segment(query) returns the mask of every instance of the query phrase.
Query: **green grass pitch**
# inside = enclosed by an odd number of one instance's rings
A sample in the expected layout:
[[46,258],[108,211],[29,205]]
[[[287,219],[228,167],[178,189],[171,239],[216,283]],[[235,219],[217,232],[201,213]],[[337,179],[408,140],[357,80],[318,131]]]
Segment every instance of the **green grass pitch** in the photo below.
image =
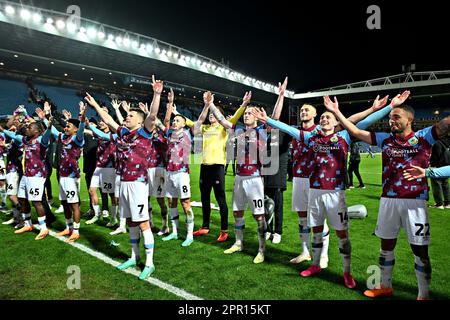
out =
[[[378,264],[380,239],[372,235],[375,228],[381,190],[381,164],[379,154],[374,160],[363,155],[360,169],[367,188],[363,190],[355,189],[347,191],[347,205],[364,204],[368,210],[367,219],[350,221],[350,237],[352,245],[352,272],[357,282],[357,288],[351,291],[343,286],[341,258],[339,254],[337,239],[333,231],[330,240],[329,267],[315,278],[300,278],[299,271],[308,267],[308,262],[297,265],[290,264],[289,260],[300,253],[297,213],[291,212],[291,182],[284,196],[284,222],[282,242],[277,245],[267,242],[266,262],[258,265],[251,263],[258,249],[256,224],[250,213],[246,213],[244,252],[228,255],[222,254],[234,241],[233,219],[231,210],[229,215],[230,227],[230,239],[225,243],[216,243],[220,227],[219,212],[212,210],[211,233],[198,238],[187,248],[180,247],[186,233],[184,224],[185,218],[180,207],[180,239],[164,243],[155,234],[155,251],[154,258],[156,269],[154,277],[204,299],[237,300],[364,300],[363,292],[366,288],[366,281],[370,275],[367,271],[369,266]],[[39,241],[34,241],[35,233],[15,235],[11,226],[0,225],[0,299],[147,299],[156,300],[181,299],[175,295],[120,271],[85,253],[52,237]],[[447,234],[450,226],[450,210],[430,209],[431,240],[430,254],[433,271],[431,289],[432,299],[450,299],[450,254],[450,245]],[[129,234],[124,234],[113,237],[109,235],[110,229],[105,227],[107,220],[97,225],[87,226],[82,218],[79,242],[118,261],[124,261],[130,254]],[[417,294],[413,255],[402,231],[395,253],[396,261],[393,277],[394,299],[415,299]],[[66,285],[68,277],[67,268],[72,265],[78,265],[81,271],[81,290],[69,290]],[[200,193],[198,185],[199,166],[191,165],[192,201],[200,201]],[[234,177],[229,173],[226,177],[226,193],[230,210]],[[82,213],[88,208],[88,194],[82,177]],[[52,230],[62,230],[65,226],[63,214],[58,214]],[[156,226],[162,225],[156,201],[152,200]],[[196,229],[201,226],[201,208],[194,208]],[[10,216],[0,213],[0,221],[8,220]],[[57,185],[55,180],[53,196],[57,200]],[[111,246],[111,240],[118,242],[120,246]],[[141,245],[141,257],[145,256]]]

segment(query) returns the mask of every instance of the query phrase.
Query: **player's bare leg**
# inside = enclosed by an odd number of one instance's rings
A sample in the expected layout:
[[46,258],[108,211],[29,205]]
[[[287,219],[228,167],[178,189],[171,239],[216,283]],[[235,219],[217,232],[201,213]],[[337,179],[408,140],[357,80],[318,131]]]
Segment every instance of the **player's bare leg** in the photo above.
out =
[[94,212],[95,214],[93,218],[85,222],[88,225],[93,224],[99,220],[100,218],[100,212],[99,201],[97,191],[98,188],[94,187],[90,187],[89,190],[89,194]]

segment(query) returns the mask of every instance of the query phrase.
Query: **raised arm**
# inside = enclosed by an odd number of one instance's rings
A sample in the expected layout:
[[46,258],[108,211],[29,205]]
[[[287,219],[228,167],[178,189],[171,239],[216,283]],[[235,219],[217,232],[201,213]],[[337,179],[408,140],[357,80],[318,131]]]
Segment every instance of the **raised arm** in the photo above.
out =
[[[94,135],[104,140],[110,141],[110,134],[108,134],[100,130],[94,126],[92,125],[88,125],[87,128],[92,131]],[[117,136],[115,133],[113,136],[114,140],[115,140]]]
[[172,105],[169,103],[167,103],[166,106],[166,112],[163,124],[165,128],[165,130],[168,130],[170,127],[170,121],[173,110],[173,105]]
[[[152,85],[154,94],[150,110],[150,113],[145,120],[144,125],[144,126],[150,133],[155,127],[155,125],[156,119],[160,104],[161,96],[163,89],[163,82],[159,80],[155,80],[155,78],[153,74],[152,76]],[[173,91],[171,90],[171,91],[173,95]]]
[[380,96],[378,95],[374,101],[372,106],[369,108],[361,112],[354,114],[349,117],[348,116],[348,120],[355,124],[361,121],[366,118],[370,115],[386,106],[388,99],[389,96],[385,96],[384,98],[380,100]]
[[214,95],[209,91],[204,93],[203,98],[204,103],[204,107],[197,121],[198,122],[201,124],[205,121],[208,115],[209,111],[210,104],[214,102]]
[[[234,122],[234,123],[226,119],[225,118],[221,112],[215,107],[214,103],[210,103],[210,109],[211,111],[222,126],[226,129],[232,129],[235,124],[238,121]],[[245,93],[241,107],[245,112],[245,109],[251,101],[252,93],[251,91]]]
[[85,99],[88,103],[88,104],[94,108],[101,118],[105,124],[106,124],[116,131],[119,126],[108,113],[104,111],[91,95],[87,92],[86,95]]
[[372,145],[372,140],[371,133],[367,131],[362,130],[357,127],[351,122],[340,112],[338,102],[336,97],[334,97],[334,103],[328,96],[324,96],[324,104],[327,110],[335,114],[338,120],[341,124],[349,133],[351,135],[362,141]]
[[23,136],[18,134],[15,134],[14,132],[7,130],[5,130],[1,125],[0,127],[0,132],[1,132],[6,136],[20,143],[24,142],[23,141]]
[[195,122],[194,127],[194,134],[200,134],[201,132],[200,130],[201,126],[204,122],[209,112],[209,107],[212,102],[213,104],[214,99],[214,95],[209,91],[203,94],[204,107],[197,121]]
[[59,131],[53,126],[54,119],[51,115],[50,117],[52,118],[52,124],[50,127],[49,124],[49,119],[48,121],[45,115],[45,112],[39,108],[36,108],[35,112],[37,115],[44,123],[50,131],[56,140],[61,132]]
[[40,138],[40,143],[45,146],[49,146],[52,133],[53,134],[54,134],[52,130],[53,130],[54,127],[53,124],[54,119],[53,116],[50,116],[48,121],[46,120],[44,121],[47,121],[46,126],[47,124],[47,128],[43,135]]
[[80,103],[80,113],[79,118],[80,122],[77,133],[75,139],[78,145],[82,146],[84,143],[84,133],[86,118],[86,106],[84,103]]
[[228,121],[235,125],[242,116],[244,113],[250,101],[251,97],[251,91],[248,95],[247,91],[246,94],[244,97],[243,103],[235,113],[234,115],[229,118],[228,117]]
[[112,107],[114,108],[115,112],[119,125],[122,125],[124,120],[123,116],[120,111],[120,104],[117,99],[113,99],[111,102]]
[[286,77],[283,83],[284,84],[279,83],[279,95],[273,111],[272,116],[271,118],[275,120],[279,120],[282,110],[284,102],[284,97],[288,82],[288,77]]
[[158,118],[156,119],[156,123],[155,123],[158,129],[162,130],[163,132],[165,129],[165,127],[162,121]]
[[408,99],[410,95],[410,91],[406,90],[401,95],[399,94],[391,100],[391,102],[388,106],[384,107],[387,102],[388,95],[380,101],[378,95],[374,102],[373,109],[378,111],[372,113],[366,118],[358,123],[357,122],[357,127],[361,129],[365,129],[374,123],[380,120],[390,113],[391,110],[396,107],[401,105]]
[[226,129],[232,129],[234,125],[234,124],[227,120],[221,112],[217,108],[214,104],[213,102],[212,102],[209,107],[211,111],[221,125]]
[[296,140],[300,140],[300,130],[299,130],[280,121],[269,118],[266,113],[264,109],[262,109],[252,108],[252,114],[261,122],[279,130],[291,136]]

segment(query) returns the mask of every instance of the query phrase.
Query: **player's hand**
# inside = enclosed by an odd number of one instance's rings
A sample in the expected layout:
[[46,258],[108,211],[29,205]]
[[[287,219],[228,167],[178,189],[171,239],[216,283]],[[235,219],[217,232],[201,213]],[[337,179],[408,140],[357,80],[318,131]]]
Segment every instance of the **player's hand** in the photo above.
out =
[[45,119],[45,113],[41,108],[37,108],[36,107],[35,112],[39,118],[40,119],[42,120]]
[[379,110],[386,106],[386,105],[388,101],[389,95],[386,96],[382,99],[381,100],[379,99],[380,97],[378,94],[377,96],[373,103],[372,108],[374,112]]
[[86,120],[86,110],[87,110],[85,105],[81,101],[80,106],[80,120],[81,122],[85,122]]
[[70,112],[65,109],[62,111],[63,117],[64,115],[65,120],[68,120],[72,118],[72,116],[71,112]]
[[121,102],[122,107],[126,113],[129,113],[131,106],[131,104],[124,100],[124,101]]
[[410,91],[406,90],[401,95],[397,95],[396,97],[392,99],[391,104],[392,107],[394,108],[401,105],[407,100],[410,95]]
[[209,91],[208,91],[204,93],[203,96],[204,105],[209,107],[214,101],[214,95]]
[[98,103],[96,101],[90,94],[86,92],[86,96],[85,99],[88,103],[90,105],[93,107],[99,107]]
[[339,105],[336,97],[334,97],[334,101],[331,100],[329,96],[324,96],[324,104],[327,110],[331,112],[335,113],[339,111]]
[[86,112],[86,106],[84,102],[80,101],[79,104],[79,113],[81,114]]
[[139,102],[139,107],[146,115],[149,112],[148,105],[147,103],[143,104],[145,103]]
[[111,101],[111,104],[115,110],[119,109],[120,107],[120,102],[119,104],[118,100],[114,99]]
[[280,96],[284,96],[285,92],[287,88],[288,81],[288,77],[286,77],[283,83],[279,83],[278,91]]
[[251,112],[256,119],[264,123],[266,123],[268,118],[265,110],[263,109],[265,108],[258,108],[254,107],[256,108],[251,108]]
[[[155,94],[161,94],[163,90],[163,82],[159,80],[155,80],[155,76],[153,74],[152,77],[152,84],[153,90]],[[172,92],[173,94],[173,91]]]
[[174,102],[174,96],[175,96],[172,88],[170,88],[168,95],[168,103],[173,104]]
[[247,107],[249,104],[251,100],[252,96],[252,92],[250,91],[248,92],[246,92],[243,98],[243,102],[242,106]]
[[425,169],[417,166],[411,165],[411,168],[405,169],[403,173],[404,178],[405,178],[409,181],[425,177]]

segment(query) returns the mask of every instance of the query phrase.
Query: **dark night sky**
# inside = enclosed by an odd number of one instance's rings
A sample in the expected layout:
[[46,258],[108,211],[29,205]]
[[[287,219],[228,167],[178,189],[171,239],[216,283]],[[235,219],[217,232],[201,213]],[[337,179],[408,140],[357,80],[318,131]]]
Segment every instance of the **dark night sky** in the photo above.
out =
[[[428,6],[395,1],[396,5],[377,1],[352,3],[348,1],[336,1],[332,4],[321,1],[276,1],[231,0],[223,1],[137,1],[34,0],[30,2],[36,6],[65,12],[68,5],[75,4],[80,6],[83,17],[144,34],[188,49],[219,61],[223,58],[235,70],[274,84],[288,75],[290,79],[289,89],[302,92],[401,73],[402,64],[416,63],[417,71],[449,70],[450,64],[446,48],[450,26],[447,20],[447,11],[442,3],[426,2]],[[381,9],[381,30],[369,30],[366,26],[367,15],[366,10],[369,4],[378,4]]]

